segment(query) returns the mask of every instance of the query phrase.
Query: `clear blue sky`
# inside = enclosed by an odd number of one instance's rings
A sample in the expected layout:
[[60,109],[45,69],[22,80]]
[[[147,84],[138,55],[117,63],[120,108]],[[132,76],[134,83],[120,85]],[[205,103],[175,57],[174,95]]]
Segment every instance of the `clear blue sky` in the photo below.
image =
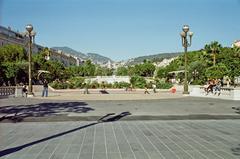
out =
[[193,44],[190,50],[202,49],[205,44],[215,40],[219,41],[224,46],[231,46],[233,41],[240,38],[240,0],[0,0],[0,25],[6,26],[10,26],[15,30],[24,31],[26,24],[31,23],[34,27],[37,33],[36,42],[47,47],[60,46],[67,46],[84,53],[93,52],[112,58],[114,60],[122,60],[138,56],[168,52],[179,52],[183,50],[181,46],[180,35],[181,29],[184,24],[188,24],[194,33]]

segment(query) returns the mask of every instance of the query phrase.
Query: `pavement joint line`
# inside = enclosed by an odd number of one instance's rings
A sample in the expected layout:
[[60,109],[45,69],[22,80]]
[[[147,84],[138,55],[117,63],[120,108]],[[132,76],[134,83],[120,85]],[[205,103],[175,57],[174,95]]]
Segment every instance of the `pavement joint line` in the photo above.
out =
[[105,127],[105,123],[101,124],[103,125],[102,128],[103,126],[104,139],[104,143],[106,156],[106,159],[108,159],[108,154],[107,145],[106,136]]
[[115,131],[112,123],[111,124],[111,128],[114,135],[115,141],[117,145],[118,149],[118,150],[120,154],[121,159],[123,159],[122,153],[121,153],[119,145],[117,139]]
[[131,132],[141,147],[147,155],[149,159],[151,159],[149,153],[147,152],[142,144],[137,137],[135,133],[133,133],[133,131],[127,122],[125,120],[125,124],[126,124],[128,128]]
[[[171,139],[169,138],[171,137],[166,137],[169,139],[176,145],[178,146],[176,147],[179,147],[181,149],[192,158],[194,158],[194,157],[180,146]],[[175,137],[175,134],[170,131],[168,131],[170,133],[174,135]],[[159,133],[160,133],[159,129],[156,128],[158,127],[155,127]],[[165,129],[167,130],[167,128]],[[158,125],[157,124],[157,126],[158,126]],[[184,143],[185,143],[185,142],[184,141]]]
[[96,131],[96,126],[94,126],[94,131],[93,140],[93,144],[92,155],[92,159],[94,159],[95,149],[95,145]]
[[[214,146],[217,148],[217,146],[206,140],[205,141]],[[215,153],[213,149],[212,151],[210,150],[212,152],[218,156],[219,156],[216,152]],[[196,135],[192,135],[194,136],[198,138],[200,138]],[[225,153],[228,153],[231,157],[232,155],[227,152]],[[211,138],[213,137],[206,135]],[[203,144],[198,143],[201,145]],[[191,124],[191,121],[190,122]],[[215,133],[215,135],[216,135],[216,134]],[[188,138],[189,138],[189,137],[188,136]],[[221,158],[222,158],[222,157],[221,156]]]
[[136,157],[136,154],[134,152],[134,150],[133,150],[131,145],[122,127],[121,123],[118,123],[119,126],[121,130],[123,135],[127,142],[130,148],[133,155],[134,155],[134,159],[138,159]]
[[150,139],[138,128],[137,123],[134,124],[135,128],[137,128],[142,135],[147,139],[145,140],[149,140],[148,141],[155,149],[159,154],[161,157],[165,158],[161,153],[158,148],[154,145]]
[[[180,138],[182,141],[194,149],[194,147]],[[179,137],[175,135],[175,134],[168,130],[168,132],[169,132],[178,138],[179,138]],[[178,131],[176,128],[173,127],[175,126],[170,127],[173,129],[174,129],[176,130],[174,131]],[[198,150],[200,154],[204,154],[199,150]],[[222,157],[218,155],[213,152],[214,154],[222,158]],[[170,128],[166,128],[166,129],[170,129]],[[189,156],[194,157],[192,155]],[[211,153],[211,150],[207,150],[210,151]],[[159,131],[159,126],[158,129]],[[187,150],[186,152],[188,153]],[[179,132],[179,133],[180,133],[181,132]],[[208,148],[207,147],[207,149],[208,149]],[[206,155],[206,157],[207,157],[207,156]]]
[[169,148],[169,146],[159,139],[159,137],[152,131],[151,130],[149,126],[144,125],[144,122],[143,124],[145,128],[147,128],[150,133],[154,134],[154,135],[166,148],[173,154],[178,158],[180,159],[178,155],[172,150]]

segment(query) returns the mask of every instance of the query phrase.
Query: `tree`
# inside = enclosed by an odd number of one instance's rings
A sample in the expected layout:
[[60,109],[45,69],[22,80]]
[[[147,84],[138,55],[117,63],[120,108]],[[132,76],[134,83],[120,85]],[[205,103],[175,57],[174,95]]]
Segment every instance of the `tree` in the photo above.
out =
[[10,45],[6,45],[0,48],[0,58],[1,56],[0,62],[13,62],[18,61],[27,60],[27,55],[26,51],[23,47],[19,45],[9,44]]
[[155,65],[152,63],[148,61],[146,62],[144,62],[141,66],[142,72],[142,76],[147,77],[153,77],[155,69]]
[[146,84],[146,79],[145,81],[144,77],[138,76],[132,76],[130,80],[130,84],[131,83],[133,87],[142,88],[144,88]]
[[20,77],[21,78],[26,76],[25,72],[27,72],[27,67],[25,67],[26,65],[27,56],[26,51],[22,46],[16,45],[10,44],[12,45],[6,45],[0,48],[0,65],[1,81],[6,83],[7,81],[11,81],[15,83],[19,80],[21,81]]
[[158,67],[157,73],[157,77],[160,78],[166,78],[168,74],[166,67],[160,67],[159,69]]
[[213,56],[213,66],[215,66],[216,62],[216,54],[218,54],[219,53],[221,48],[222,48],[221,44],[220,44],[216,41],[211,42],[209,45],[205,45],[205,50]]
[[134,75],[136,75],[146,77],[152,77],[154,74],[155,69],[155,65],[149,61],[146,60],[145,59],[143,64],[139,64],[134,66],[134,70],[132,71],[134,71]]
[[118,66],[116,75],[121,76],[127,76],[128,74],[128,68],[124,67],[119,67]]
[[96,67],[94,64],[92,64],[91,60],[87,60],[83,65],[83,72],[84,76],[94,76]]
[[240,58],[240,47],[238,47],[234,45],[233,49],[234,55],[235,57]]
[[[3,66],[5,75],[7,79],[14,79],[14,83],[16,84],[18,80],[18,77],[22,78],[26,76],[27,75],[19,72],[24,72],[24,69],[28,68],[25,66],[28,66],[28,63],[19,61],[20,62],[5,62],[1,65]],[[21,80],[20,78],[19,80]],[[23,71],[20,71],[21,70]]]
[[95,70],[95,75],[98,76],[109,76],[113,75],[113,69],[109,69],[111,68],[97,66]]
[[44,65],[43,66],[43,70],[49,71],[50,73],[51,74],[46,74],[46,75],[45,79],[46,78],[49,80],[61,79],[64,73],[65,68],[63,64],[57,61],[53,61],[49,60],[51,61],[46,61]]
[[210,79],[220,79],[227,75],[228,75],[228,72],[229,74],[227,67],[222,63],[218,63],[220,64],[207,68],[205,73],[207,78]]

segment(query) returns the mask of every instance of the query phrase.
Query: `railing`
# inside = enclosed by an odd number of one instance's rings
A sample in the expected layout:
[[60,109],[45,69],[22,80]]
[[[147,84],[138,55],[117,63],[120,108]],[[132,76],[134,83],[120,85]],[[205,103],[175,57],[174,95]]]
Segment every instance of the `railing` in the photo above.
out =
[[[220,90],[221,90],[221,94],[224,95],[231,95],[231,91],[235,90],[234,89],[234,88],[225,87],[221,87]],[[205,89],[202,85],[200,88],[201,91],[202,89],[202,93],[204,93],[205,95],[206,91],[205,93]]]
[[15,91],[16,87],[14,86],[7,86],[5,87],[0,87],[0,96],[5,96],[14,95],[15,93]]

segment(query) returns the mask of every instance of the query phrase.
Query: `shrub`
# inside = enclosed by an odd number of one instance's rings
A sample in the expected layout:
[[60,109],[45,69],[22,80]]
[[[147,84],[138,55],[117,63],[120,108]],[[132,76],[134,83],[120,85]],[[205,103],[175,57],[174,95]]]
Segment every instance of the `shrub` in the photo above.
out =
[[172,83],[159,81],[156,83],[156,87],[159,89],[169,89],[174,85]]
[[90,85],[89,83],[89,88],[95,88],[93,89],[98,88],[99,88],[99,83],[98,85],[97,81],[93,81]]
[[124,82],[119,82],[118,85],[117,89],[118,88],[125,88],[130,87],[130,83]]
[[146,79],[145,81],[144,77],[138,76],[132,76],[130,80],[130,81],[133,86],[133,87],[140,88],[144,88],[146,84]]
[[74,77],[70,79],[69,80],[69,88],[81,88],[85,80],[85,78],[81,77]]
[[49,84],[49,85],[55,89],[65,89],[69,88],[69,84],[67,82],[55,81]]

